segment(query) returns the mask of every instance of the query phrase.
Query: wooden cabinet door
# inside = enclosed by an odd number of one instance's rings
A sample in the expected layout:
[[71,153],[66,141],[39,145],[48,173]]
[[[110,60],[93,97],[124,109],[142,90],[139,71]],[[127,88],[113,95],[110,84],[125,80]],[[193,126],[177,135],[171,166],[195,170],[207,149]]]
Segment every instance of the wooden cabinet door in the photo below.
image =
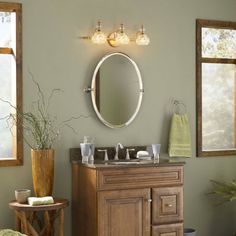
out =
[[153,188],[152,191],[152,224],[155,225],[174,222],[179,222],[183,221],[183,188],[181,187],[165,187],[161,188]]
[[119,190],[98,192],[98,235],[101,236],[150,236],[150,189],[134,189],[132,190]]
[[182,223],[178,223],[176,224],[170,224],[166,225],[154,226],[152,228],[152,236],[183,236],[183,225]]

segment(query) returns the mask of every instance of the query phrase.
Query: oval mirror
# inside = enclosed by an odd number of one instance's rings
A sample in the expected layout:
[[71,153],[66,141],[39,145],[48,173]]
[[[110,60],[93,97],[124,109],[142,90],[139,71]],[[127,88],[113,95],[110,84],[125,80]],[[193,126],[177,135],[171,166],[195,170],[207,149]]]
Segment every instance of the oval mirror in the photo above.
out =
[[140,108],[142,100],[143,92],[143,86],[140,72],[138,67],[136,63],[128,56],[122,53],[113,53],[103,57],[97,65],[93,74],[92,82],[91,87],[91,94],[93,106],[96,113],[99,119],[107,126],[111,128],[118,128],[123,127],[129,125],[133,121],[137,114]]

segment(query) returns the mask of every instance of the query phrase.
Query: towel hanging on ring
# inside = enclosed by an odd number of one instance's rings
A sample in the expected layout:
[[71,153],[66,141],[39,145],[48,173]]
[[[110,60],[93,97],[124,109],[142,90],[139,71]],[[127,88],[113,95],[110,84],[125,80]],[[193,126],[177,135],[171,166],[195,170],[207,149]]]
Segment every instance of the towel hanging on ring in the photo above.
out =
[[[168,150],[170,158],[171,157],[192,157],[191,139],[189,123],[189,121],[185,104],[175,100],[174,102],[174,106],[172,118],[171,123],[169,138],[169,146]],[[176,113],[176,110],[178,110],[178,113]]]

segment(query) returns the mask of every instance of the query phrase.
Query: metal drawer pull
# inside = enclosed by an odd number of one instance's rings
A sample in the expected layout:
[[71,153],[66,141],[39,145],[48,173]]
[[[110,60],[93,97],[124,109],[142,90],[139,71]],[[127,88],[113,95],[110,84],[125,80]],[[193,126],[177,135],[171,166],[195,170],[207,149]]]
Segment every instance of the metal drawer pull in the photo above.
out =
[[173,205],[171,204],[166,204],[167,207],[173,207]]
[[147,199],[147,200],[150,204],[152,201],[152,199]]

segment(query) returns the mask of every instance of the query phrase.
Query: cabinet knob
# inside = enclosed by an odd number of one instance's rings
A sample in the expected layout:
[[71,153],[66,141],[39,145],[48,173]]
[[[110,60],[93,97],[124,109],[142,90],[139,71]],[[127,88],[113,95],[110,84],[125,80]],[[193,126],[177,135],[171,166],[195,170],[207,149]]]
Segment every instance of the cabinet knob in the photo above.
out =
[[152,199],[147,199],[148,203],[151,203],[152,201]]
[[167,207],[173,207],[173,205],[171,204],[166,204]]

